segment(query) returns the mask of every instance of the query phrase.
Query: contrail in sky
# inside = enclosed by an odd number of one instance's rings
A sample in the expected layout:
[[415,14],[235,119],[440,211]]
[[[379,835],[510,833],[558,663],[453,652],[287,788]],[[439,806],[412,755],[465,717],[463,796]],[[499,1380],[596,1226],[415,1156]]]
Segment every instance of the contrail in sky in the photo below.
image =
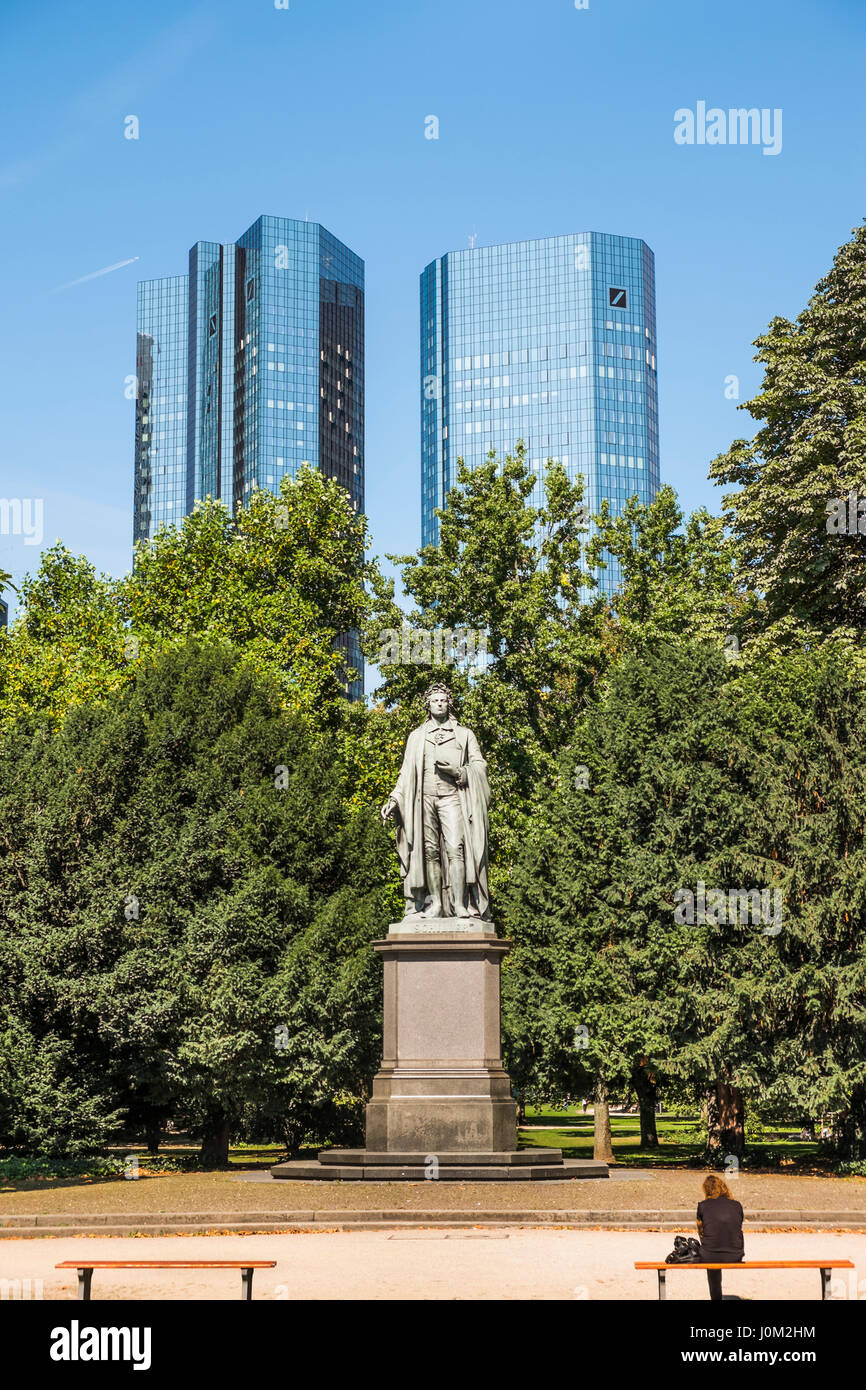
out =
[[81,277],[56,288],[55,292],[69,288],[86,282],[102,276],[129,265],[140,259],[140,257],[136,256],[101,269]]

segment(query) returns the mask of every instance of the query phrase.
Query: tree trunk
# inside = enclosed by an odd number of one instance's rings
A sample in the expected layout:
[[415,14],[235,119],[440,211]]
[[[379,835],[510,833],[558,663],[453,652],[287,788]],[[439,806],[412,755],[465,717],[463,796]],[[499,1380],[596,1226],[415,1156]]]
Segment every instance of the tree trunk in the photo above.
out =
[[159,1150],[161,1139],[161,1122],[159,1118],[148,1120],[145,1124],[144,1128],[146,1148],[149,1153],[156,1154]]
[[516,1107],[516,1121],[518,1128],[526,1123],[526,1108],[525,1095],[524,1091],[512,1085],[511,1095]]
[[656,1126],[656,1104],[655,1100],[646,1102],[642,1098],[640,1102],[640,1149],[656,1149],[660,1146]]
[[739,1088],[723,1080],[718,1080],[708,1096],[708,1147],[725,1155],[741,1156],[745,1148],[744,1126],[745,1118],[745,1105]]
[[597,1078],[594,1090],[594,1143],[593,1158],[610,1164],[615,1162],[612,1146],[612,1138],[607,1088],[603,1078]]
[[223,1117],[219,1117],[209,1124],[203,1135],[200,1153],[200,1159],[203,1165],[209,1167],[226,1167],[228,1163],[229,1142],[230,1136],[228,1121]]
[[648,1059],[642,1057],[633,1074],[633,1083],[638,1100],[640,1116],[640,1149],[655,1149],[660,1146],[656,1127],[656,1109],[658,1090],[653,1074],[649,1069]]
[[866,1156],[866,1087],[861,1082],[853,1087],[848,1108],[841,1113],[835,1125],[835,1147],[840,1156],[849,1159],[859,1159]]

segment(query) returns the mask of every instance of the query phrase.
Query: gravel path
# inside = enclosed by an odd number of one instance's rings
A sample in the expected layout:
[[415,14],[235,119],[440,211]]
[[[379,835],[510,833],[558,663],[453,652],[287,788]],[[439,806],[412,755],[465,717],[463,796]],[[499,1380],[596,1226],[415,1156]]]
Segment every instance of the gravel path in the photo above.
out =
[[[57,1261],[87,1258],[276,1259],[276,1269],[255,1272],[253,1299],[269,1301],[305,1299],[375,1300],[657,1300],[656,1273],[634,1271],[633,1261],[663,1259],[672,1241],[667,1233],[530,1231],[512,1229],[458,1232],[415,1231],[165,1238],[147,1240],[70,1238],[0,1242],[0,1279],[21,1280],[29,1295],[50,1300],[73,1300],[76,1287],[75,1271],[55,1271]],[[93,1300],[187,1299],[226,1300],[240,1298],[239,1271],[96,1271],[93,1277]],[[838,1272],[831,1291],[838,1300],[866,1295],[866,1234],[747,1234],[746,1258],[788,1259],[833,1258],[854,1260],[856,1272]],[[725,1274],[725,1293],[752,1299],[818,1300],[820,1288],[817,1270],[776,1272],[740,1271]],[[706,1277],[702,1271],[685,1270],[669,1277],[668,1300],[708,1300]]]

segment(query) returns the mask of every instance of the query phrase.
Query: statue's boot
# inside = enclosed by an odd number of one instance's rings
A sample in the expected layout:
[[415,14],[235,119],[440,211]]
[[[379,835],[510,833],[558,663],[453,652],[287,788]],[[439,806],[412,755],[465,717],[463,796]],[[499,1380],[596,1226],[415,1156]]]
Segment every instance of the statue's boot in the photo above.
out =
[[463,858],[456,858],[449,861],[449,871],[450,885],[455,917],[466,917],[470,915],[466,903],[465,866]]
[[427,918],[441,918],[443,914],[442,891],[442,878],[441,863],[428,859],[427,868],[428,887],[431,895],[431,901],[429,906],[422,915]]

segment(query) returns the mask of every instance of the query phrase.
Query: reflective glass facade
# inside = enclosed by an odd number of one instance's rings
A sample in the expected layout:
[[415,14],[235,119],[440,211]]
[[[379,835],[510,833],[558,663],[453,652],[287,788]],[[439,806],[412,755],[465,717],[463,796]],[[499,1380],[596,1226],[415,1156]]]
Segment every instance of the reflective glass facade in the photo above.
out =
[[[654,260],[652,251],[642,240],[595,232],[450,252],[425,268],[421,284],[422,544],[435,542],[438,527],[434,512],[455,480],[458,456],[474,468],[494,449],[500,458],[523,439],[534,471],[540,472],[548,458],[560,459],[570,476],[584,475],[584,498],[593,513],[605,497],[616,515],[632,492],[646,503],[659,491],[659,472]],[[598,582],[605,593],[619,584],[618,566],[611,561]]]
[[188,281],[186,275],[138,283],[138,326],[136,363],[137,387],[135,442],[134,539],[152,535],[161,524],[177,522],[192,508],[187,469]]
[[[318,223],[263,215],[233,244],[199,242],[189,251],[189,275],[139,283],[135,463],[134,540],[151,537],[161,524],[177,522],[204,496],[220,497],[234,509],[256,486],[276,491],[284,474],[294,475],[305,461],[344,485],[357,511],[364,506],[364,262]],[[346,638],[352,664],[362,666],[354,637]]]
[[234,245],[199,241],[189,253],[189,275],[139,283],[134,539],[152,536],[160,524],[179,521],[200,497],[221,497],[235,507],[256,486],[275,490],[284,474],[294,475],[305,460],[344,485],[358,511],[364,504],[364,264],[359,258],[318,223],[266,216],[258,219]]

